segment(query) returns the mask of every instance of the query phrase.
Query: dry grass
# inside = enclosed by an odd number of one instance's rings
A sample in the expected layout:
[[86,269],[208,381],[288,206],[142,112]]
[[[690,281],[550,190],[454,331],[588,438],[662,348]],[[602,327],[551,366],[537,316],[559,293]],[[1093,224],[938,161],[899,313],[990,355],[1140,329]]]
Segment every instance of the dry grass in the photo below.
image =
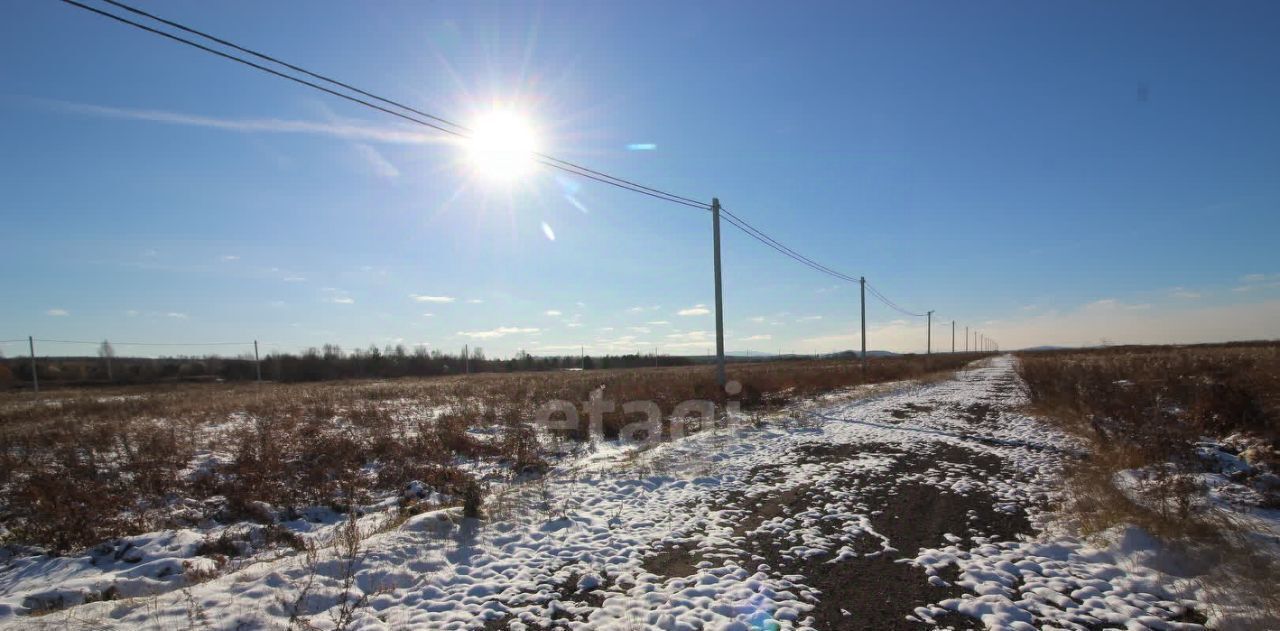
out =
[[[1280,439],[1280,344],[1262,343],[1185,347],[1132,347],[1022,355],[1019,369],[1035,409],[1091,445],[1092,458],[1071,468],[1066,479],[1069,500],[1063,511],[1084,534],[1098,533],[1118,525],[1133,524],[1160,538],[1172,553],[1186,559],[1188,566],[1206,568],[1199,578],[1216,607],[1248,606],[1261,613],[1259,621],[1235,621],[1244,628],[1273,628],[1280,623],[1280,593],[1273,588],[1280,580],[1280,564],[1257,547],[1252,526],[1240,523],[1238,513],[1216,510],[1204,501],[1204,490],[1194,475],[1204,470],[1204,463],[1194,456],[1194,444],[1203,437],[1220,438],[1233,434],[1250,435],[1257,446],[1244,455],[1259,471],[1279,471],[1274,449]],[[1140,492],[1140,503],[1115,486],[1117,472],[1138,469],[1154,472]]]
[[[398,491],[414,479],[464,500],[473,513],[479,510],[478,482],[456,466],[459,461],[484,461],[513,473],[537,472],[545,466],[545,451],[530,423],[538,406],[553,399],[582,403],[601,389],[613,401],[650,400],[669,415],[677,403],[694,398],[724,403],[730,397],[716,385],[709,366],[499,374],[312,384],[200,384],[61,391],[37,400],[25,393],[0,394],[0,522],[9,532],[8,540],[63,552],[89,546],[109,537],[193,524],[206,519],[272,521],[271,509],[288,517],[309,506],[330,506],[341,511],[366,502],[375,494]],[[736,399],[747,409],[781,405],[788,400],[861,384],[925,377],[923,357],[871,359],[865,374],[855,361],[797,361],[730,365],[730,377],[744,385]],[[624,413],[619,409],[604,415],[603,430],[611,438],[640,415]],[[936,371],[960,368],[975,355],[935,355],[931,368]]]

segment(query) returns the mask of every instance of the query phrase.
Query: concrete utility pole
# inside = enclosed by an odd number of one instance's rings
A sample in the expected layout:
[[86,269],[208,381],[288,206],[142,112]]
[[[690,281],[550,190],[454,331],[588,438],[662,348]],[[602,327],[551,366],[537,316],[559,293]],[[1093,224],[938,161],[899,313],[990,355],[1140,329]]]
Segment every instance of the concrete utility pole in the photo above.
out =
[[722,387],[727,383],[725,367],[722,291],[720,233],[720,203],[718,198],[713,198],[712,205],[713,239],[714,273],[717,366],[717,382]]
[[965,353],[969,352],[969,328],[967,325],[965,328]]
[[463,357],[464,361],[464,374],[469,374],[469,345],[465,344],[464,345]]
[[860,318],[861,326],[861,364],[864,375],[866,368],[866,337],[865,292],[866,284],[865,277],[860,277],[860,310],[861,314]]
[[951,337],[952,341],[951,348],[951,352],[955,354],[956,348],[955,338],[956,329],[956,325],[954,320],[952,320],[951,325]]
[[38,375],[33,336],[29,336],[30,365],[32,374],[33,392],[38,395],[39,391]]
[[261,368],[259,352],[258,341],[254,339],[254,347],[255,363],[257,382],[260,384],[262,380]]

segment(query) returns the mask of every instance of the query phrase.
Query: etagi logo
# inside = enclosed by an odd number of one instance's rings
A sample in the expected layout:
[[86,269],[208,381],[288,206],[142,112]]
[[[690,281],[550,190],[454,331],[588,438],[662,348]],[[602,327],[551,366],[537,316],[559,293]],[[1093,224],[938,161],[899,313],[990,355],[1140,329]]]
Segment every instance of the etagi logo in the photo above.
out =
[[[730,399],[721,411],[714,401],[702,399],[686,400],[674,406],[669,416],[665,416],[659,404],[650,400],[627,401],[618,406],[615,401],[606,397],[605,388],[601,387],[592,392],[588,400],[583,402],[583,410],[587,418],[585,429],[591,439],[605,439],[604,426],[605,415],[620,411],[628,417],[639,416],[643,419],[625,423],[617,433],[620,440],[638,442],[656,442],[683,438],[687,432],[695,432],[710,426],[721,428],[731,428],[745,423],[741,410],[741,400]],[[549,431],[570,433],[584,431],[576,403],[564,400],[551,400],[538,407],[535,417],[535,425]],[[739,381],[729,381],[725,386],[725,392],[731,397],[738,397],[744,388]]]

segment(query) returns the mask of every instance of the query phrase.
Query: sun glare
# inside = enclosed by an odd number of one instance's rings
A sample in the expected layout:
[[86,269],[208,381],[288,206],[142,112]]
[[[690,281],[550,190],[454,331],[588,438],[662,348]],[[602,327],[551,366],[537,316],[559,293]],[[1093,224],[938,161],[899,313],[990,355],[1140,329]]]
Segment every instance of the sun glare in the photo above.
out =
[[527,174],[533,165],[533,154],[537,149],[535,134],[527,119],[510,111],[495,111],[478,120],[474,126],[474,132],[468,144],[470,161],[477,173],[488,179],[499,181],[512,181]]

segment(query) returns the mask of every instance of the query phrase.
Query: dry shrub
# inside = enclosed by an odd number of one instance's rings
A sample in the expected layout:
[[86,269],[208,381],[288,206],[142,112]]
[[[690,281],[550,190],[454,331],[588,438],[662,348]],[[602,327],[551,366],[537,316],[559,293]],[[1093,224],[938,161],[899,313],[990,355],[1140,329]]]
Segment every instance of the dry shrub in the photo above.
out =
[[[1202,469],[1192,450],[1195,442],[1203,436],[1221,437],[1242,431],[1276,443],[1280,404],[1280,343],[1257,343],[1182,347],[1131,347],[1024,354],[1018,367],[1033,405],[1067,430],[1091,442],[1091,459],[1073,465],[1067,473],[1068,502],[1063,511],[1085,534],[1101,532],[1117,525],[1134,524],[1162,539],[1173,553],[1196,561],[1213,606],[1249,606],[1262,613],[1256,623],[1236,620],[1240,628],[1275,628],[1280,622],[1280,594],[1273,589],[1280,577],[1280,564],[1257,548],[1250,525],[1237,523],[1231,513],[1205,509],[1203,487],[1192,474]],[[1139,489],[1140,503],[1115,486],[1117,472],[1140,469],[1150,474]]]
[[[667,415],[683,400],[710,400],[722,405],[731,398],[716,384],[712,366],[658,368],[459,375],[435,378],[295,384],[199,383],[60,390],[39,400],[25,393],[0,393],[0,521],[17,541],[65,551],[92,545],[107,537],[134,534],[172,525],[166,509],[184,499],[202,502],[218,498],[224,503],[201,516],[269,522],[308,506],[329,505],[344,511],[377,493],[396,492],[415,480],[464,500],[478,513],[483,486],[455,466],[457,459],[490,459],[517,474],[537,474],[547,467],[544,448],[531,424],[538,406],[553,399],[573,402],[580,407],[597,391],[618,405],[603,417],[604,434],[613,438],[637,416],[622,413],[623,401],[653,401]],[[791,361],[730,364],[728,376],[744,385],[735,399],[747,410],[781,405],[797,398],[862,384],[922,378],[932,372],[959,369],[980,354],[935,355],[929,368],[920,355],[869,359],[865,371],[856,360]],[[189,470],[197,451],[218,452],[225,460],[207,462],[197,474]],[[585,439],[585,413],[582,429],[568,437]]]

